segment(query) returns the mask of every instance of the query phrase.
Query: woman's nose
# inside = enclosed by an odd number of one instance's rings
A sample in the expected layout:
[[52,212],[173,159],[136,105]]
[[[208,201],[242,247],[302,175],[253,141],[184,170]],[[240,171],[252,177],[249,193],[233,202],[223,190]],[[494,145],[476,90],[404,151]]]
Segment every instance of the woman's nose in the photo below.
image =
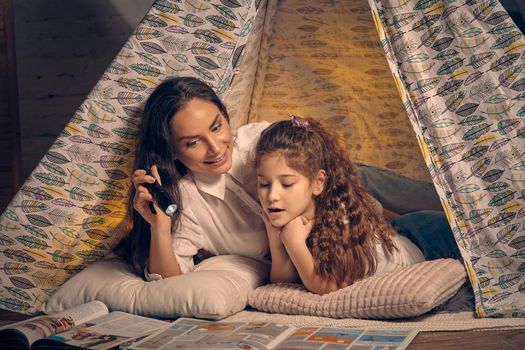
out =
[[210,137],[208,141],[209,151],[209,153],[213,155],[218,155],[216,154],[220,153],[219,141],[212,137]]

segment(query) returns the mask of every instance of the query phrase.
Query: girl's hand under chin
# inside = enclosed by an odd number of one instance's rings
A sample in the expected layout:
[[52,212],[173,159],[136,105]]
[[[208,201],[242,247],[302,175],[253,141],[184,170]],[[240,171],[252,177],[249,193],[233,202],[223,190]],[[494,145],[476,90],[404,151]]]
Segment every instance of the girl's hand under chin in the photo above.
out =
[[283,227],[281,231],[281,238],[282,242],[286,245],[291,244],[304,244],[313,226],[313,220],[309,220],[303,216],[298,216]]

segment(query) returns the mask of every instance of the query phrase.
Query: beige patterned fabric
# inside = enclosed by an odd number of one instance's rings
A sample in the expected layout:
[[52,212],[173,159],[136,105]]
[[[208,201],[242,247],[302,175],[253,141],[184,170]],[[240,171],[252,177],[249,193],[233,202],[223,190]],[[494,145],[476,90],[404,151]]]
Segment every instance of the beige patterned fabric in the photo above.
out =
[[525,232],[524,228],[525,206],[525,91],[525,40],[523,34],[497,0],[481,0],[471,1],[369,0],[385,53],[423,152],[424,158],[437,191],[441,198],[470,279],[474,292],[477,314],[481,317],[525,317]]
[[466,280],[466,273],[464,267],[459,261],[451,259],[439,259],[420,263],[388,273],[374,275],[357,282],[350,286],[322,296],[306,291],[302,285],[294,284],[271,284],[257,288],[249,294],[249,305],[259,310],[272,313],[317,316],[337,318],[354,318],[387,319],[417,316],[427,312],[452,297]]
[[235,62],[242,53],[240,62],[233,72],[233,76],[231,84],[221,97],[223,102],[227,108],[230,117],[230,121],[232,128],[237,128],[248,123],[252,94],[258,70],[261,64],[260,59],[265,56],[261,52],[262,37],[267,29],[275,8],[275,0],[269,0],[267,1],[261,1],[256,15],[253,20],[250,35],[250,39],[245,44],[238,47],[234,54],[233,59]]
[[390,169],[412,178],[428,180],[429,176],[421,155],[415,136],[396,88],[376,31],[369,6],[366,0],[316,2],[300,0],[279,0],[273,19],[268,48],[261,51],[263,64],[267,60],[267,67],[261,66],[249,121],[267,120],[274,121],[285,118],[290,113],[312,117],[337,126],[350,144],[350,155],[352,159],[363,163]]

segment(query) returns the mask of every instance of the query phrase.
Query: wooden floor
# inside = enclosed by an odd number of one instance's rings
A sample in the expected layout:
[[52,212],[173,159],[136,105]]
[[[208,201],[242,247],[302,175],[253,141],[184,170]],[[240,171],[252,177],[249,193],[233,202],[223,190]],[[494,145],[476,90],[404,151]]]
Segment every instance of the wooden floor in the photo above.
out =
[[518,330],[497,331],[487,330],[447,332],[420,332],[407,348],[409,350],[465,350],[469,349],[484,350],[493,349],[504,350],[525,349],[525,328]]
[[[490,350],[494,349],[501,350],[521,350],[525,349],[525,329],[515,330],[501,330],[497,331],[486,329],[487,330],[465,331],[459,331],[455,332],[447,331],[425,332],[420,332],[407,348],[407,350],[467,350],[471,349],[480,350]],[[0,310],[0,326],[29,318],[30,316],[9,312],[4,310]]]

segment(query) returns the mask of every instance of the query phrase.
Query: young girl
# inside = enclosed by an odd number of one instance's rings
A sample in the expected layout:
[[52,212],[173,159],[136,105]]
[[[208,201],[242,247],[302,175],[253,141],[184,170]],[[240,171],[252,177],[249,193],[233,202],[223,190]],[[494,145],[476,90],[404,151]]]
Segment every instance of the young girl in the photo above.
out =
[[381,205],[363,190],[352,164],[336,137],[315,120],[291,116],[291,120],[278,122],[264,130],[256,146],[255,159],[258,177],[258,193],[263,210],[272,259],[270,282],[302,282],[308,290],[318,294],[324,294],[348,286],[362,278],[424,261],[421,251],[408,239],[397,234],[383,217]]

